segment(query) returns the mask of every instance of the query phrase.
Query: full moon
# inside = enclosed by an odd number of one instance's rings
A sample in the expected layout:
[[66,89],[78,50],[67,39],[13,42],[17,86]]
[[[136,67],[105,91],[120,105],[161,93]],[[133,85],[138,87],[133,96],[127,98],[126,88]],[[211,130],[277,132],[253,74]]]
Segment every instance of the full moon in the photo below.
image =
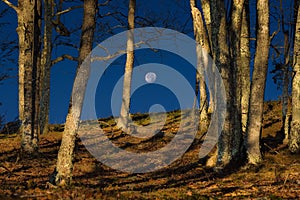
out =
[[156,74],[153,72],[148,72],[145,76],[145,81],[149,83],[151,83],[155,82],[156,78]]

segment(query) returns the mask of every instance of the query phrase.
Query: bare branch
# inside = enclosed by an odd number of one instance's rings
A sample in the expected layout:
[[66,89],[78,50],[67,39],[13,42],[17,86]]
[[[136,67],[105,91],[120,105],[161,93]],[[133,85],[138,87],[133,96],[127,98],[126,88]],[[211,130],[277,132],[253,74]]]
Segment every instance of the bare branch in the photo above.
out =
[[2,0],[3,2],[13,9],[18,13],[19,13],[19,8],[18,7],[14,5],[10,2],[7,0]]
[[275,50],[276,54],[276,58],[278,58],[280,56],[280,52],[277,48],[277,47],[271,44],[269,45]]
[[146,18],[139,16],[138,17],[137,15],[136,20],[140,19],[147,22],[149,25],[147,26],[151,25],[149,26],[155,26],[153,22],[152,22]]
[[1,75],[0,73],[0,81],[2,81],[8,78],[10,77],[6,74]]
[[119,12],[111,12],[113,13],[109,12],[107,13],[103,15],[102,16],[99,12],[98,15],[98,17],[101,18],[108,17],[106,16],[111,16],[117,14],[119,14]]
[[98,6],[105,6],[112,0],[107,0],[107,1],[103,3],[99,3]]
[[73,48],[77,50],[79,50],[79,47],[77,45],[62,41],[58,41],[55,45],[54,43],[54,47],[63,46],[65,46]]
[[274,31],[270,37],[270,43],[271,43],[274,37],[280,32],[281,26],[280,20],[278,20],[278,28],[275,32]]
[[52,20],[52,23],[55,28],[56,32],[57,32],[61,35],[64,36],[68,36],[66,37],[70,36],[70,32],[65,26],[59,19],[55,20]]
[[[99,45],[96,47],[99,48],[103,49],[107,55],[108,56],[95,56],[91,57],[91,62],[98,61],[106,61],[114,58],[120,55],[126,54],[127,52],[127,51],[124,46],[124,50],[120,50],[112,54],[110,54],[108,50],[104,47]],[[134,48],[138,48],[142,45],[147,45],[149,48],[150,49],[155,52],[158,50],[156,49],[152,48],[149,42],[147,41],[141,41],[139,42],[138,42],[134,44]]]
[[62,61],[66,59],[73,61],[78,61],[78,58],[72,56],[67,54],[65,54],[61,56],[56,58],[56,59],[51,61],[51,66],[55,65],[57,63]]
[[74,6],[70,7],[67,9],[56,13],[55,16],[57,16],[67,13],[71,11],[79,8],[83,8],[83,5],[78,5],[80,6]]
[[114,58],[118,56],[126,53],[126,50],[122,50],[121,52],[121,50],[117,52],[111,55],[110,55],[103,57],[93,57],[91,58],[91,62],[98,61],[106,61]]

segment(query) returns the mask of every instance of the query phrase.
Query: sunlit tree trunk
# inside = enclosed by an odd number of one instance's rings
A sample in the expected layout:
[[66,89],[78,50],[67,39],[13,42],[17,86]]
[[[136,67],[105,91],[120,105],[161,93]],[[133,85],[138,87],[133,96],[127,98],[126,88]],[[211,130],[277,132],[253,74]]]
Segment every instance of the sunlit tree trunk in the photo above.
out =
[[75,81],[76,85],[74,83],[72,94],[73,94],[72,105],[70,105],[65,125],[65,129],[63,133],[61,145],[59,150],[57,163],[56,168],[57,173],[55,179],[56,184],[62,186],[70,184],[72,179],[73,161],[76,136],[80,118],[81,110],[83,103],[85,92],[86,87],[89,75],[90,68],[90,64],[89,60],[83,63],[84,59],[86,59],[89,54],[92,50],[94,33],[96,24],[97,0],[84,0],[84,10],[82,27],[80,47],[78,61],[77,75],[76,77],[77,81]]
[[290,135],[289,142],[289,150],[294,153],[300,151],[300,12],[299,1],[295,0],[295,12],[298,12],[296,16],[297,16],[296,23],[296,28],[294,44],[294,52],[293,65],[293,69],[294,75],[292,85],[292,118]]
[[257,0],[257,29],[256,50],[252,80],[251,85],[250,100],[249,115],[248,119],[247,142],[247,146],[248,164],[257,164],[261,162],[262,158],[260,147],[260,139],[262,128],[263,105],[266,79],[267,71],[268,67],[269,47],[269,39],[270,41],[269,32],[269,1],[263,0]]
[[31,154],[38,150],[38,137],[34,130],[35,124],[34,126],[36,112],[35,107],[35,98],[36,100],[35,91],[36,93],[35,87],[37,75],[37,70],[39,47],[39,34],[38,20],[37,5],[37,1],[25,0],[27,1],[18,1],[18,24],[17,31],[19,38],[19,114],[21,122],[22,122],[21,129],[22,138],[21,145],[23,152]]
[[249,19],[249,4],[248,0],[246,0],[245,3],[242,16],[242,23],[241,32],[240,47],[241,45],[240,52],[240,66],[238,66],[240,70],[241,90],[241,112],[242,130],[244,134],[246,131],[248,112],[249,105],[250,89],[250,58],[251,60],[250,53],[250,44],[249,40],[250,36]]
[[209,41],[209,46],[211,46],[211,18],[210,4],[209,0],[201,0],[201,5],[204,19],[204,23],[206,26],[207,34],[208,34],[207,38]]
[[129,2],[128,23],[129,32],[128,30],[127,51],[127,55],[126,60],[124,77],[123,84],[123,89],[122,102],[119,121],[118,122],[118,126],[124,130],[124,131],[128,131],[130,132],[128,125],[130,112],[130,107],[131,85],[132,73],[134,62],[134,36],[133,32],[134,26],[134,18],[136,6],[136,1],[134,0],[130,0]]
[[[209,42],[210,51],[209,55],[210,54],[214,60],[215,58],[216,60],[213,47],[212,42],[212,28],[211,11],[211,7],[210,0],[201,0],[201,6],[205,23],[204,23],[206,28]],[[216,94],[212,92],[216,90],[214,89],[216,88],[208,88],[209,95],[209,99],[208,114],[212,114],[215,108],[216,103],[215,105]],[[214,167],[216,164],[218,153],[217,149],[214,149],[214,150],[207,161],[206,166],[209,167]],[[210,74],[214,75],[215,73],[215,68],[213,67],[208,67],[207,69]],[[209,81],[212,83],[214,83],[214,77],[208,77]],[[216,86],[215,84],[209,84],[213,87],[217,87]]]
[[[22,139],[21,144],[23,152],[30,154],[38,152],[38,139],[41,132],[41,128],[44,123],[43,119],[48,120],[48,112],[44,115],[40,115],[40,111],[46,107],[41,103],[42,95],[50,97],[49,96],[50,91],[45,89],[42,86],[46,83],[43,74],[48,74],[48,83],[50,84],[49,75],[50,77],[50,67],[43,68],[43,59],[41,55],[41,37],[42,17],[42,2],[37,0],[29,1],[19,1],[17,7],[12,4],[7,0],[3,0],[6,4],[16,10],[18,18],[18,24],[17,31],[19,38],[19,118],[22,123],[20,131],[22,135]],[[49,28],[43,32],[50,40],[46,45],[45,41],[44,48],[45,52],[43,57],[51,57],[51,52],[47,51],[47,45],[51,40],[51,35]],[[48,15],[46,11],[45,17],[45,21],[48,21],[48,26],[51,22],[52,12]],[[44,8],[47,8],[46,4]]]
[[[209,0],[201,0],[201,5],[204,19],[204,23],[206,28],[205,31],[207,31],[207,36],[209,48],[209,51],[206,52],[212,56],[211,48],[212,44],[211,37],[211,17],[210,4]],[[208,113],[212,113],[214,109],[215,104],[214,103],[214,97],[211,91],[211,89],[208,90],[210,96],[208,109]],[[206,70],[214,70],[214,68],[210,68]],[[210,73],[213,74],[213,72]],[[212,81],[214,80],[209,80]],[[209,76],[208,78],[210,78]]]
[[283,124],[282,129],[284,132],[284,138],[283,143],[286,144],[288,143],[289,127],[289,114],[288,110],[289,98],[289,92],[290,78],[289,67],[290,63],[290,59],[289,50],[290,52],[289,43],[289,32],[285,31],[284,32],[284,55],[283,74],[283,81],[282,100],[282,120]]
[[193,21],[194,33],[196,41],[201,47],[198,46],[196,50],[198,60],[197,61],[196,82],[195,87],[195,91],[194,108],[195,110],[197,98],[199,93],[199,88],[200,90],[200,102],[199,106],[200,110],[200,127],[203,131],[207,129],[209,124],[208,114],[208,110],[207,92],[204,77],[204,60],[203,56],[206,55],[203,51],[203,50],[207,52],[208,53],[210,52],[209,45],[209,41],[206,32],[203,20],[201,14],[199,10],[196,6],[196,2],[195,0],[191,0],[190,2]]

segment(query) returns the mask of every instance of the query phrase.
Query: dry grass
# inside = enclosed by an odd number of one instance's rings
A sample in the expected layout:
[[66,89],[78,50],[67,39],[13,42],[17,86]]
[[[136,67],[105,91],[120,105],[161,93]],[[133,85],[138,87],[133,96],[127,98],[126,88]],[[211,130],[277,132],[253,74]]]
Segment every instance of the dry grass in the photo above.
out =
[[[239,169],[227,174],[216,174],[210,169],[204,167],[198,159],[198,154],[200,142],[196,140],[185,155],[177,160],[168,167],[156,172],[141,174],[131,174],[115,171],[97,161],[85,148],[79,141],[76,151],[74,170],[73,185],[69,188],[54,188],[47,184],[49,176],[54,169],[61,138],[61,131],[63,127],[55,125],[51,132],[41,137],[40,146],[40,154],[35,158],[19,159],[20,141],[19,135],[6,135],[0,138],[0,199],[120,199],[247,199],[295,199],[300,198],[300,155],[291,155],[286,148],[275,152],[270,152],[269,148],[264,148],[264,160],[260,168]],[[117,144],[121,146],[125,144],[124,149],[132,151],[136,149],[154,150],[168,143],[176,133],[179,120],[179,112],[172,112],[167,116],[167,121],[160,136],[153,139],[145,139],[137,140],[115,128],[110,128],[116,124],[113,119],[102,120],[99,122],[108,136]],[[276,139],[281,126],[280,116],[280,105],[276,101],[265,105],[263,138],[266,144],[280,145],[280,140]],[[146,125],[150,122],[147,115],[138,114],[133,117],[139,124]]]

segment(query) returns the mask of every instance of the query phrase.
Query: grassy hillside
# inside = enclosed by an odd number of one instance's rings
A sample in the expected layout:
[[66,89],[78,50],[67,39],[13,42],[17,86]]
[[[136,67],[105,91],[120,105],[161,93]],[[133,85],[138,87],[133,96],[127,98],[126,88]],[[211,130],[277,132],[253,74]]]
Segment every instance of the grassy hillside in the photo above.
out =
[[[20,138],[15,134],[0,134],[0,199],[19,199],[23,198],[30,199],[239,199],[243,198],[260,199],[264,197],[268,199],[293,199],[300,198],[300,155],[291,155],[286,148],[276,149],[282,140],[281,127],[281,105],[277,102],[268,102],[265,104],[263,138],[264,160],[260,168],[252,170],[246,169],[240,169],[229,174],[217,174],[211,169],[204,167],[198,159],[198,152],[202,141],[196,140],[182,158],[178,159],[168,167],[156,172],[141,174],[131,174],[115,171],[97,161],[85,148],[78,139],[74,170],[73,186],[66,189],[57,188],[48,183],[49,175],[55,168],[56,158],[60,143],[63,125],[51,125],[50,133],[41,136],[40,145],[40,154],[34,158],[19,159],[20,146]],[[149,139],[138,139],[124,133],[115,127],[115,121],[111,118],[99,120],[99,123],[105,131],[108,137],[117,145],[129,151],[141,150],[146,151],[152,151],[162,147],[172,140],[178,129],[180,118],[180,112],[170,112],[167,117],[167,121],[159,134]],[[132,120],[141,125],[146,125],[150,122],[148,116],[144,114],[135,114]]]

